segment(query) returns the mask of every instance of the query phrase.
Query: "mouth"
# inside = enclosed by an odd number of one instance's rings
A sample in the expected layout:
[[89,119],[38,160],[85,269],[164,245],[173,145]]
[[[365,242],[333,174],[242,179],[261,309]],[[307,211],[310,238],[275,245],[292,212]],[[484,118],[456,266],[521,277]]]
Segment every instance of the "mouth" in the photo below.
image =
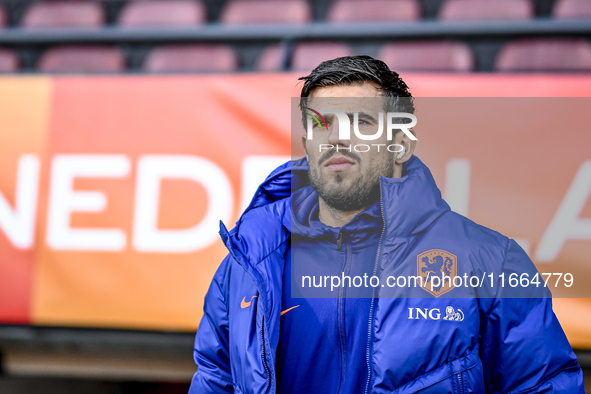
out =
[[325,165],[325,167],[332,171],[341,172],[339,171],[344,171],[348,169],[355,164],[352,160],[347,158],[343,156],[339,156],[337,157],[332,157]]

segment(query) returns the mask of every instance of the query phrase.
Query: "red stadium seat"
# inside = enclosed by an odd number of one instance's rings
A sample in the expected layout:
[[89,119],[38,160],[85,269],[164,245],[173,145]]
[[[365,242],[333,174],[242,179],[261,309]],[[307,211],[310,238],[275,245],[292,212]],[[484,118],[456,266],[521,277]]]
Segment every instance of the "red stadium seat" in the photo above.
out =
[[534,15],[534,8],[531,0],[446,0],[442,5],[439,12],[439,19],[444,20],[520,20],[531,19]]
[[495,63],[495,69],[498,71],[526,71],[530,72],[535,71],[541,72],[548,71],[591,71],[591,44],[587,41],[583,39],[551,38],[541,38],[537,39],[523,39],[510,42],[502,48],[497,56]]
[[473,70],[475,61],[473,53],[467,45],[461,42],[451,41],[414,41],[412,42],[398,42],[386,44],[379,52],[378,57],[386,63],[392,69],[396,71],[418,71],[441,72],[468,72]]
[[261,54],[257,60],[255,67],[257,71],[278,71],[282,69],[282,63],[285,58],[286,54],[285,47],[280,44],[274,44],[266,48]]
[[6,11],[4,7],[0,4],[0,28],[6,27],[8,24],[8,16]]
[[28,7],[24,15],[21,23],[24,28],[48,28],[71,27],[99,27],[105,24],[105,14],[103,8],[99,3],[87,1],[57,1],[53,2],[45,1],[33,3]]
[[414,21],[421,18],[421,14],[420,5],[417,0],[334,0],[327,14],[327,21],[337,23],[360,22],[385,21]]
[[558,0],[554,5],[552,13],[555,18],[560,19],[572,19],[587,18],[591,18],[591,0]]
[[0,73],[10,73],[18,71],[19,62],[17,54],[13,51],[9,49],[4,48],[0,48]]
[[312,15],[310,7],[306,0],[230,0],[223,9],[220,19],[221,23],[233,25],[240,24],[288,23],[297,24],[303,24],[308,22],[312,19]]
[[40,72],[67,72],[82,73],[105,72],[120,72],[124,70],[125,66],[125,61],[123,53],[118,49],[114,47],[100,46],[62,46],[48,49],[42,56],[37,67]]
[[[291,69],[298,70],[311,70],[321,63],[322,61],[341,56],[348,56],[352,55],[351,49],[346,45],[341,43],[327,42],[311,42],[297,44],[294,49],[292,57]],[[276,44],[268,47],[264,50],[257,60],[255,68],[259,71],[280,71],[286,56],[285,47],[280,44]]]
[[151,73],[168,72],[228,72],[235,71],[238,67],[238,59],[236,54],[230,47],[225,45],[205,44],[180,44],[159,47],[151,51],[144,64],[144,70]]
[[119,15],[118,22],[119,25],[128,27],[149,26],[185,26],[198,25],[206,22],[206,10],[204,5],[200,2],[192,0],[153,0],[151,1],[132,1],[125,6]]
[[349,56],[353,55],[352,51],[347,44],[332,42],[305,42],[296,45],[292,54],[291,69],[294,70],[306,71],[311,70],[318,66],[321,62],[338,57]]

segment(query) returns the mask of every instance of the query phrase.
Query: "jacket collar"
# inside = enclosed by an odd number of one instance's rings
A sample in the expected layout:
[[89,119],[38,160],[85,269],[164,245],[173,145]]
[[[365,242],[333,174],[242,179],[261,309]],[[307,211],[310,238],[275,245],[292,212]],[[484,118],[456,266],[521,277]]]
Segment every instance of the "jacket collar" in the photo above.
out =
[[[233,248],[242,252],[252,264],[257,264],[261,258],[267,255],[285,241],[292,229],[309,236],[319,236],[316,231],[324,231],[317,228],[308,228],[293,210],[293,206],[297,207],[298,200],[292,205],[289,197],[293,195],[301,200],[317,198],[309,186],[307,174],[308,166],[305,159],[288,162],[274,170],[258,188],[251,202],[232,231],[228,232],[222,222],[220,233],[225,244],[232,237]],[[406,164],[401,178],[392,178],[380,177],[382,212],[386,230],[388,236],[409,236],[418,234],[430,226],[437,218],[450,209],[447,203],[441,198],[441,194],[429,170],[416,156],[412,156]],[[256,248],[247,246],[256,244]]]
[[319,221],[319,205],[317,193],[313,190],[312,186],[308,185],[301,188],[292,194],[291,203],[291,226],[290,231],[292,234],[306,237],[334,246],[339,235],[343,233],[348,242],[351,242],[354,247],[359,248],[367,247],[370,243],[375,243],[375,233],[380,233],[383,226],[382,216],[379,201],[358,214],[348,223],[344,226],[339,228],[330,227]]
[[[406,164],[401,178],[392,178],[380,177],[382,217],[385,222],[386,236],[402,237],[415,235],[425,230],[440,216],[450,208],[441,197],[441,194],[429,170],[415,155]],[[316,194],[309,185],[307,178],[308,167],[306,160],[302,159],[292,164],[292,172],[293,184],[300,187],[293,187],[293,199],[291,207],[291,232],[301,235],[317,238],[328,236],[336,237],[338,230],[320,226],[314,226],[310,224],[309,213],[318,198]],[[367,210],[358,215],[367,214]]]
[[444,213],[450,210],[449,205],[443,200],[430,171],[416,156],[412,156],[406,164],[401,178],[392,178],[380,177],[381,187],[381,200],[384,212],[385,227],[387,236],[402,237],[414,236],[424,231],[437,219]]

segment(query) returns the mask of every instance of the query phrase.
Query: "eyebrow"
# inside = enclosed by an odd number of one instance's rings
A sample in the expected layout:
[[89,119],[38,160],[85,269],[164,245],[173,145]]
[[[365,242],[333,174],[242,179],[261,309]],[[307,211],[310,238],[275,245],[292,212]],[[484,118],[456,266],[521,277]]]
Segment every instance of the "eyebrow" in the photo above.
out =
[[327,121],[332,121],[332,120],[335,116],[334,114],[330,113],[325,113],[327,114],[322,114],[322,117]]
[[[371,115],[367,113],[363,112],[357,112],[358,114],[358,119],[366,120],[377,124],[377,120]],[[332,113],[327,113],[322,115],[327,122],[329,121],[333,121],[336,116]],[[349,119],[353,121],[355,112],[351,112],[346,114],[349,118]]]
[[[372,116],[371,115],[364,112],[358,112],[358,119],[361,119],[370,121],[374,123],[377,123],[377,120]],[[350,119],[354,119],[354,113],[349,113],[346,115],[348,115]]]

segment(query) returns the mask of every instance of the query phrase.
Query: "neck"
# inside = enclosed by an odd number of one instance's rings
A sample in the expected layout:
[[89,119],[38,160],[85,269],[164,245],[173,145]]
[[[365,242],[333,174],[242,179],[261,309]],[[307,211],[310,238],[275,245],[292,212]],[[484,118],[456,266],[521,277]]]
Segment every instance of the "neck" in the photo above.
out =
[[345,225],[351,221],[358,213],[363,211],[365,208],[357,210],[351,211],[341,211],[333,208],[329,206],[321,199],[319,199],[319,220],[324,224],[330,227],[341,227]]
[[401,164],[396,163],[394,167],[394,171],[393,178],[401,178],[402,176],[403,169],[403,165]]

